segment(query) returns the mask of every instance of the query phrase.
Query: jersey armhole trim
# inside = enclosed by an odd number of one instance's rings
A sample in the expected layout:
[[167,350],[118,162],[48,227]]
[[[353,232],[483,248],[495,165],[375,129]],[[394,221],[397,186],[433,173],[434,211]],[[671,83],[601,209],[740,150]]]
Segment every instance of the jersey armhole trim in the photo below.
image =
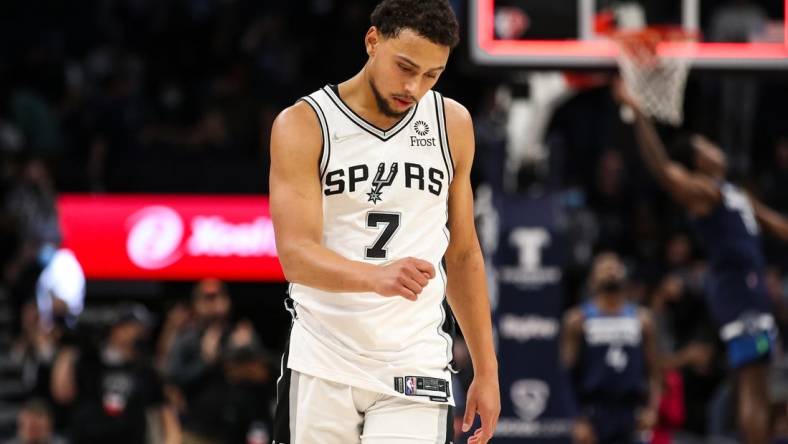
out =
[[319,166],[319,177],[322,183],[324,178],[328,165],[330,159],[331,149],[327,120],[323,111],[319,104],[312,97],[306,96],[300,99],[309,105],[316,115],[321,129],[322,137],[321,153],[320,154],[318,168]]
[[443,128],[446,135],[446,151],[448,154],[450,164],[452,168],[452,176],[455,169],[455,165],[450,145],[450,141],[448,135],[447,125],[445,117],[445,101],[443,97],[439,93],[442,114],[443,116]]
[[438,267],[438,271],[443,282],[444,288],[444,294],[440,304],[441,318],[440,322],[437,327],[437,331],[438,335],[445,340],[447,345],[446,350],[447,366],[451,366],[454,361],[453,348],[453,343],[454,341],[452,336],[455,332],[456,326],[454,323],[453,314],[450,306],[448,302],[446,290],[448,283],[448,272],[445,270],[444,261],[442,260]]
[[447,171],[449,184],[452,182],[454,174],[454,165],[450,151],[445,118],[445,108],[443,104],[443,98],[440,93],[432,90],[434,98],[438,128],[438,134],[440,142],[441,151]]

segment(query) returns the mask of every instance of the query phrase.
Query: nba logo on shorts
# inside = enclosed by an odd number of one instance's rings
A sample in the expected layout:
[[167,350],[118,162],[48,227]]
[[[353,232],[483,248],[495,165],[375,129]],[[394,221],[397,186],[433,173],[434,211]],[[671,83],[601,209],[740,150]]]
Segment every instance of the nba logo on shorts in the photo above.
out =
[[416,381],[416,377],[406,377],[405,380],[405,394],[408,395],[415,395],[416,393],[417,385]]

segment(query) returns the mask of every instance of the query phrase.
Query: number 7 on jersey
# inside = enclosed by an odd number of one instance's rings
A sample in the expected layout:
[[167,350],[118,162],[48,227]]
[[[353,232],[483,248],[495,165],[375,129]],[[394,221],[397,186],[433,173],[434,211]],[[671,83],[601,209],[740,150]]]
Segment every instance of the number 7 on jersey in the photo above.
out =
[[398,229],[400,225],[401,214],[397,213],[381,212],[371,211],[367,213],[366,222],[366,227],[370,229],[379,229],[380,225],[385,225],[381,233],[372,245],[365,248],[365,258],[370,259],[387,259],[389,253],[385,248],[395,233]]

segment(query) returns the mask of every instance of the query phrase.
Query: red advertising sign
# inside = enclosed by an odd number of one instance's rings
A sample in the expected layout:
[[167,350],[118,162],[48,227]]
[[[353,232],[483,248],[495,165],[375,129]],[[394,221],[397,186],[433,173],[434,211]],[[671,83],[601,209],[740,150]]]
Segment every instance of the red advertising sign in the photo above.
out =
[[284,276],[277,258],[274,233],[267,197],[174,195],[94,195],[64,194],[58,200],[60,221],[64,236],[64,247],[71,249],[81,264],[87,278],[108,279],[192,280],[207,277],[231,280],[258,281],[283,281]]

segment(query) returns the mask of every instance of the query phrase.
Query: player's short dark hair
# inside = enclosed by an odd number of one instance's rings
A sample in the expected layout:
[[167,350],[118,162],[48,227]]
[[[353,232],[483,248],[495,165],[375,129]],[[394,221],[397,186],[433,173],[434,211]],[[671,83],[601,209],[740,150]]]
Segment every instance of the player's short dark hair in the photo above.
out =
[[447,46],[453,49],[459,42],[459,26],[456,16],[447,0],[384,0],[376,6],[370,17],[372,26],[375,26],[382,35],[387,38],[396,37],[404,29],[411,29],[421,36],[437,44]]

